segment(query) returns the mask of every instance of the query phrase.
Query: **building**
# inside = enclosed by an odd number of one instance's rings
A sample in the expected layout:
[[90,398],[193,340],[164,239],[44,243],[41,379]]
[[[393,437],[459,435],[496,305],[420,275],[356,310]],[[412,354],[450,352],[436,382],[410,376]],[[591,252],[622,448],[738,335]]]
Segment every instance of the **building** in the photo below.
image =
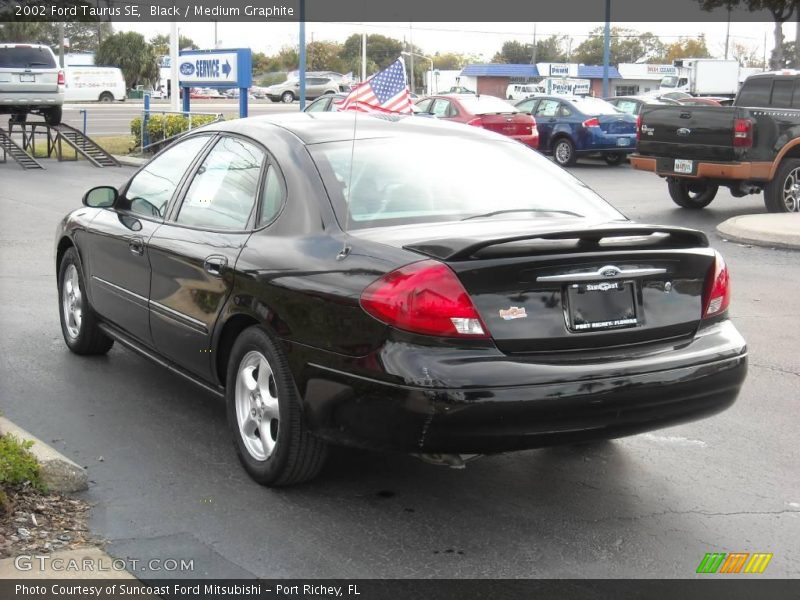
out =
[[[591,83],[590,88],[590,95],[602,97],[603,66],[599,66],[570,63],[538,63],[534,64],[481,64],[467,65],[461,72],[461,77],[473,77],[477,80],[476,85],[478,93],[505,98],[508,86],[513,83],[536,83],[548,77],[588,79]],[[610,91],[614,90],[614,82],[622,78],[616,67],[610,66],[608,71]]]
[[620,63],[618,69],[622,79],[615,82],[610,93],[617,96],[642,94],[658,90],[662,77],[677,75],[677,67],[668,64]]

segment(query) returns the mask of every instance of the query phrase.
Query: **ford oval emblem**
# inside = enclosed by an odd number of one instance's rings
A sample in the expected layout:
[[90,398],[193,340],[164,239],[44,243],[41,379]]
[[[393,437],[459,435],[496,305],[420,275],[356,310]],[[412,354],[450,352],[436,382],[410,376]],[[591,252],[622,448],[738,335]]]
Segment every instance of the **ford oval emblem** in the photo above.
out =
[[621,273],[620,269],[614,266],[607,266],[600,269],[600,274],[605,277],[609,277],[609,278],[618,276]]
[[189,62],[185,62],[180,65],[180,71],[182,75],[186,76],[190,76],[194,74],[195,68],[193,64]]
[[677,135],[682,136],[688,136],[691,132],[692,131],[688,128],[681,128],[677,129]]

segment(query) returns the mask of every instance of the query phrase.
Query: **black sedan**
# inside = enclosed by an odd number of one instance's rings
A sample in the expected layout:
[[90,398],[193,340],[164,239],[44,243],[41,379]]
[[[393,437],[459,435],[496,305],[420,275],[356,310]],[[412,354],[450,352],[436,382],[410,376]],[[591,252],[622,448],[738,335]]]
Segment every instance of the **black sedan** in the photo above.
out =
[[729,282],[727,266],[702,233],[685,228],[633,224],[575,178],[534,151],[499,134],[428,119],[362,115],[350,113],[298,114],[225,121],[192,132],[156,156],[121,188],[94,187],[61,223],[56,238],[59,308],[64,341],[75,354],[105,354],[116,341],[225,399],[230,429],[242,464],[254,479],[266,485],[285,485],[309,479],[321,470],[329,444],[400,451],[443,464],[460,465],[464,456],[623,436],[704,417],[727,408],[735,400],[746,373],[746,344],[728,317]]

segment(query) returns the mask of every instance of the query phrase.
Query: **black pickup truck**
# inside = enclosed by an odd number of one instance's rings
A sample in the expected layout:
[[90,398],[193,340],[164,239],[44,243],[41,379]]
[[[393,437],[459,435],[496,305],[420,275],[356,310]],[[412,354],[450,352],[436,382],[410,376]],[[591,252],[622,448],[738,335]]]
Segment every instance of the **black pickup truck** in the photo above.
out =
[[667,179],[670,196],[677,205],[689,209],[702,209],[713,200],[720,186],[727,186],[735,197],[762,192],[768,212],[800,212],[800,71],[781,71],[753,75],[745,81],[732,106],[653,106],[644,108],[639,122],[637,152],[629,157],[634,168],[654,172]]

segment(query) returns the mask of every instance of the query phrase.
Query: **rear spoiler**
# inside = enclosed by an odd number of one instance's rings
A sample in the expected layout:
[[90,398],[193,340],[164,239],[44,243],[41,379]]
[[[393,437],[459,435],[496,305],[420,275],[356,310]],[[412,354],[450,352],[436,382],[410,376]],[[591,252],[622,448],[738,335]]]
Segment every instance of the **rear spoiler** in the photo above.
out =
[[[635,224],[609,224],[574,229],[532,232],[527,234],[481,240],[473,238],[453,238],[425,241],[404,246],[404,249],[416,252],[438,259],[448,261],[468,260],[474,258],[477,253],[488,248],[517,242],[540,241],[544,243],[543,253],[547,253],[546,241],[575,241],[575,251],[579,252],[605,249],[616,238],[644,237],[660,234],[665,238],[656,245],[663,247],[673,248],[708,247],[708,238],[703,232],[689,228]],[[640,244],[644,248],[653,247],[653,242]],[[627,249],[636,249],[637,245],[626,244]],[[625,241],[620,238],[620,246]]]

